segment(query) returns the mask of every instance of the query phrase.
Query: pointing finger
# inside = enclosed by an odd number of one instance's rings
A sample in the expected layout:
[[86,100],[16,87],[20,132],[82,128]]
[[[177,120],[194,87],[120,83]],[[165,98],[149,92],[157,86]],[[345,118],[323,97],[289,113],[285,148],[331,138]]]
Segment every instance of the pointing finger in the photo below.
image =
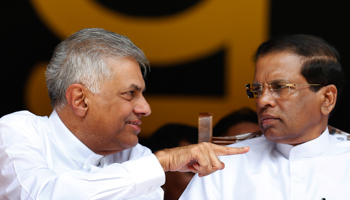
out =
[[231,147],[225,146],[215,145],[214,148],[214,150],[217,156],[233,155],[238,154],[243,154],[248,152],[250,148],[248,147],[238,147],[240,148],[235,147]]

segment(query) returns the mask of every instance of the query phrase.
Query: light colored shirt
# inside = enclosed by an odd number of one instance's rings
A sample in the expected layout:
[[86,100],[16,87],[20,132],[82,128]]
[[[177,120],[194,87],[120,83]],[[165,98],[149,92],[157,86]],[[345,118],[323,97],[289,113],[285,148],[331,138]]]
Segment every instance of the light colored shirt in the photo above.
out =
[[248,146],[252,149],[246,154],[220,157],[220,160],[225,163],[225,168],[205,177],[200,178],[196,175],[192,180],[180,198],[180,200],[191,200],[195,199],[206,200],[285,200],[314,200],[350,199],[350,141],[341,141],[329,134],[328,129],[320,136],[315,139],[299,145],[295,146],[284,144],[277,144],[267,140],[264,136],[237,143],[229,146],[239,147]]
[[165,183],[164,171],[155,155],[147,148],[139,144],[134,147],[112,155],[104,156],[94,153],[72,134],[62,122],[55,111],[49,117],[38,117],[27,111],[21,111],[0,118],[0,199],[42,199],[46,200],[57,199],[71,200],[86,199],[163,199],[163,190],[159,187]]

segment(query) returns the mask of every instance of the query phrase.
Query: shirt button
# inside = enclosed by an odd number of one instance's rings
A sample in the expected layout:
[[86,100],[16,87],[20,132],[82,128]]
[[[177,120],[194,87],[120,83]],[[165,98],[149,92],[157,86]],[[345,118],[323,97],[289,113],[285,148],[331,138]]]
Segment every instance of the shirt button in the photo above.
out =
[[301,182],[301,178],[295,178],[295,182],[300,183]]

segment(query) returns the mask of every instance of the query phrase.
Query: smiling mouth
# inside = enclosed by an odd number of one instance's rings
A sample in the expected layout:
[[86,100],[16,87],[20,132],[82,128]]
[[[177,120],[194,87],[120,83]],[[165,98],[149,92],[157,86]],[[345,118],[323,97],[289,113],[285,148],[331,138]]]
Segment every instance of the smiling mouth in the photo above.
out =
[[127,122],[127,124],[136,125],[140,125],[142,123],[137,123]]
[[133,130],[134,133],[137,134],[141,131],[140,124],[141,126],[141,121],[136,121],[138,122],[126,122],[126,124],[130,126]]
[[138,126],[142,124],[142,121],[137,119],[136,119],[128,121],[127,120],[126,124],[134,125],[138,125]]

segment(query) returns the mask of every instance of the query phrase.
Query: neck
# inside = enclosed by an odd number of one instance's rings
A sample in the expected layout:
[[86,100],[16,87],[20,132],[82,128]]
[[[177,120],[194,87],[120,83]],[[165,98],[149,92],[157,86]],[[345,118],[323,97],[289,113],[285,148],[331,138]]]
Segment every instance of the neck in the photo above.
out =
[[65,105],[65,106],[59,109],[57,109],[55,108],[57,113],[59,117],[63,123],[69,130],[73,135],[74,135],[81,141],[85,144],[83,140],[83,134],[83,130],[81,130],[83,122],[84,117],[79,116],[70,109],[68,105]]

